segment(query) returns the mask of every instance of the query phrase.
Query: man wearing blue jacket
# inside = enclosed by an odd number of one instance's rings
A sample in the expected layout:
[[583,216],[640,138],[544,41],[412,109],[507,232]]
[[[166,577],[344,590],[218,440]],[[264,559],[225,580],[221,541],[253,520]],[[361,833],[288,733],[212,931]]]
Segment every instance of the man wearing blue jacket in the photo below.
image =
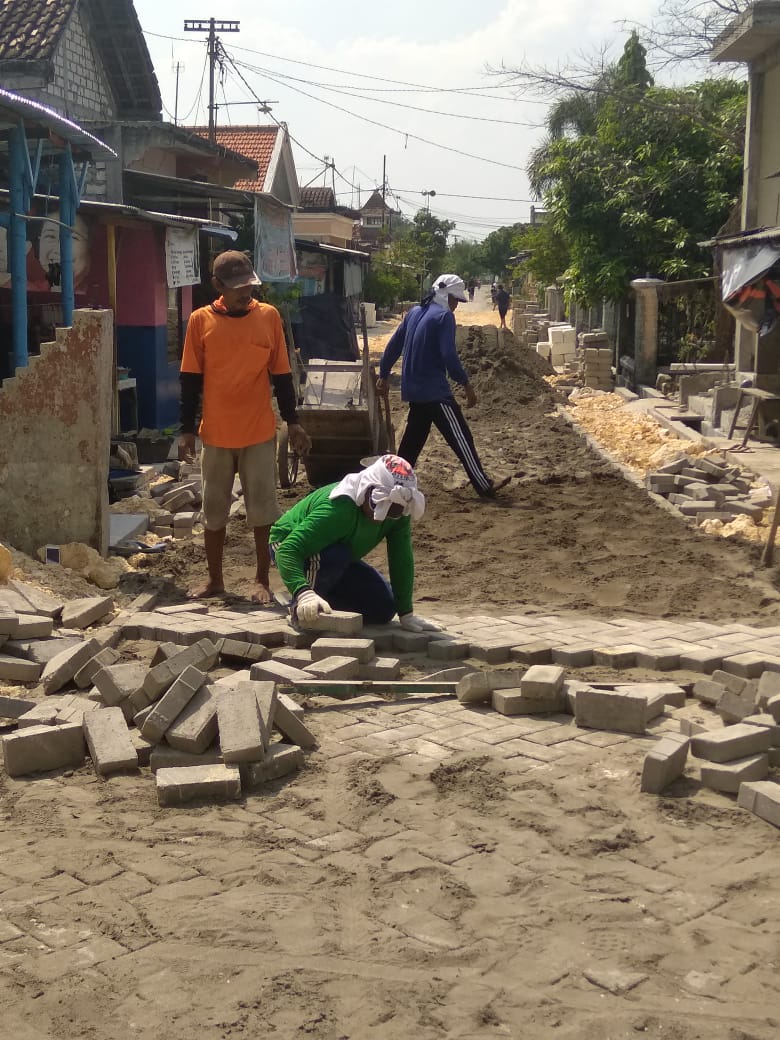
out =
[[477,398],[456,351],[454,312],[459,302],[468,300],[464,281],[455,274],[444,274],[435,280],[432,290],[419,305],[410,310],[387,344],[379,366],[378,390],[384,390],[394,365],[402,354],[401,398],[410,405],[407,424],[397,453],[414,468],[434,424],[461,462],[473,487],[482,498],[495,497],[496,487],[484,470],[477,453],[471,431],[453,394],[448,378],[464,388],[467,408],[476,404]]

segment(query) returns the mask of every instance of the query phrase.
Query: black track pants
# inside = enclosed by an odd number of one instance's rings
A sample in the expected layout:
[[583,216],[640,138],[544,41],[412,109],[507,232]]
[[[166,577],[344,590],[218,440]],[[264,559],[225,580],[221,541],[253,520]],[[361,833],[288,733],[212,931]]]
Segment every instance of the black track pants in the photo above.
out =
[[492,493],[492,482],[485,472],[478,456],[471,431],[458,404],[454,399],[438,402],[410,403],[406,427],[397,453],[414,467],[430,433],[431,426],[435,425],[462,464],[471,483],[478,494],[489,497]]

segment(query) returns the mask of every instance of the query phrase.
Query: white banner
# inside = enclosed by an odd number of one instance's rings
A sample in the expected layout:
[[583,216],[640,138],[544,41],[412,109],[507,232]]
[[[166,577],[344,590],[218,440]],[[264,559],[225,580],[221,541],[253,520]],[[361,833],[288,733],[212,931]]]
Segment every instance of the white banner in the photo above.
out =
[[297,275],[291,211],[286,207],[264,199],[258,201],[256,208],[256,235],[255,252],[256,270],[261,279],[269,282],[294,280]]
[[166,258],[167,280],[169,288],[177,288],[200,283],[200,268],[198,232],[196,228],[181,228],[168,226],[166,230]]

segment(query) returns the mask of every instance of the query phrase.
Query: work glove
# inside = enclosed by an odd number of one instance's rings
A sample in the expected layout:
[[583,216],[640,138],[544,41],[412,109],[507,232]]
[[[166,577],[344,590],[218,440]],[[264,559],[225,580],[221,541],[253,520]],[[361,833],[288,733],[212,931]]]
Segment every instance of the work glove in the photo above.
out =
[[319,596],[312,589],[307,589],[299,594],[295,602],[295,607],[296,617],[299,624],[306,624],[316,619],[320,613],[328,614],[332,613],[332,609],[326,600]]
[[399,617],[401,627],[406,631],[419,633],[426,631],[440,631],[440,627],[432,622],[415,615],[414,613],[410,612]]

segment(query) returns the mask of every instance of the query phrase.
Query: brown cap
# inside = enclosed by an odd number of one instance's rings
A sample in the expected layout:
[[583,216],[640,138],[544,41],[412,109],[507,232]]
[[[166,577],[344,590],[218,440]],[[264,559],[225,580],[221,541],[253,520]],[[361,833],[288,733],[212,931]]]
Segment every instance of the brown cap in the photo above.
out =
[[212,270],[213,276],[221,282],[226,288],[233,289],[253,285],[258,285],[262,284],[253,267],[251,260],[242,252],[235,250],[228,250],[218,255],[214,260]]

